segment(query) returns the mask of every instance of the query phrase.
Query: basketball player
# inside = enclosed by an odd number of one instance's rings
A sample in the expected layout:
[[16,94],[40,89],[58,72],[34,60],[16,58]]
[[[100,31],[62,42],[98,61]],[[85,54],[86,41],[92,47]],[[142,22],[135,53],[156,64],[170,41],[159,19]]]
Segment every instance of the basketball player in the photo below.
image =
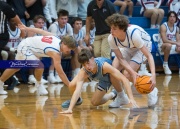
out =
[[78,60],[82,65],[83,67],[74,79],[71,81],[69,86],[70,90],[73,94],[70,102],[70,100],[65,101],[61,106],[65,108],[69,107],[68,110],[61,112],[62,113],[72,113],[72,110],[74,106],[82,103],[82,99],[80,97],[82,87],[84,82],[88,79],[93,80],[91,79],[95,79],[99,80],[99,83],[97,89],[93,95],[92,99],[91,101],[92,105],[96,106],[101,105],[105,103],[109,100],[115,98],[121,98],[120,94],[117,95],[117,92],[111,92],[107,94],[107,92],[112,84],[118,92],[121,86],[120,83],[121,82],[126,90],[129,97],[130,102],[133,106],[138,107],[133,97],[131,88],[128,79],[115,68],[112,65],[112,60],[102,57],[94,58],[94,57],[90,50],[86,49],[82,49],[80,53],[78,55]]
[[[57,36],[61,39],[63,36],[68,35],[73,36],[73,30],[71,26],[68,22],[68,18],[69,14],[68,11],[61,9],[58,13],[58,17],[57,21],[52,24],[49,28],[49,32],[50,32]],[[75,73],[76,75],[80,69],[80,65],[78,64],[77,57],[78,50],[75,50],[74,54],[72,56],[71,60],[71,64],[74,64],[70,66],[73,68],[72,69],[72,75],[73,77]],[[60,79],[58,75],[56,71],[55,73],[55,77],[54,74],[54,66],[52,61],[52,65],[50,66],[48,80],[51,83],[61,82],[61,77]]]
[[165,22],[161,25],[160,30],[160,41],[158,45],[159,49],[163,52],[164,52],[164,59],[163,66],[164,72],[167,76],[168,75],[172,74],[171,70],[169,68],[168,63],[169,55],[172,53],[180,53],[180,44],[179,29],[176,25],[176,23],[178,19],[176,12],[172,11],[170,11],[167,16],[167,22]]
[[[23,40],[21,42],[18,46],[17,51],[16,60],[39,60],[39,58],[44,57],[50,57],[53,59],[54,63],[54,65],[57,71],[59,76],[61,77],[64,84],[68,86],[69,85],[69,81],[63,70],[61,64],[60,66],[61,58],[61,54],[68,54],[73,50],[76,48],[76,43],[73,37],[71,36],[64,36],[61,40],[57,38],[51,33],[48,32],[41,29],[35,28],[30,28],[23,25],[19,25],[19,28],[23,31],[33,31],[34,33],[38,33],[43,35],[45,36],[40,36],[30,37]],[[43,87],[41,83],[41,79],[43,72],[44,68],[36,68],[35,71],[36,82],[35,86],[37,87],[37,91],[38,95],[45,95],[48,93],[44,86]],[[0,78],[0,94],[7,94],[7,93],[3,88],[4,82],[12,75],[16,72],[20,70],[21,69],[6,69],[5,71]]]
[[[108,38],[108,41],[112,50],[115,54],[116,56],[114,60],[113,61],[113,66],[121,71],[122,70],[124,69],[123,73],[134,85],[138,76],[138,75],[136,71],[139,69],[141,63],[142,63],[147,60],[149,64],[151,73],[152,75],[149,81],[150,83],[151,81],[153,87],[156,83],[155,67],[153,58],[150,52],[152,44],[150,35],[140,27],[136,25],[130,25],[128,20],[126,16],[118,14],[113,14],[106,19],[106,23],[111,27],[111,33]],[[152,106],[156,104],[157,100],[157,95],[158,91],[157,88],[153,88],[155,89],[149,94],[148,95],[148,106]],[[118,100],[116,100],[110,104],[109,107],[119,107]]]

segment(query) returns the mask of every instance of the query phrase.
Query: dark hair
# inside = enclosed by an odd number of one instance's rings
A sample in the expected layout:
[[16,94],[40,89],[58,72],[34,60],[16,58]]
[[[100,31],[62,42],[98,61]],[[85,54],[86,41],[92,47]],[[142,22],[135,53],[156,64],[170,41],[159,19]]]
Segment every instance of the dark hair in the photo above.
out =
[[69,12],[67,10],[61,9],[60,9],[57,14],[59,19],[60,16],[69,16]]
[[175,20],[176,23],[178,19],[176,12],[174,11],[169,11],[167,15],[167,23],[169,20],[169,16],[170,18],[171,14],[174,14],[176,18],[176,22]]
[[93,52],[90,51],[90,50],[83,48],[85,49],[82,49],[80,53],[78,55],[78,59],[79,63],[83,64],[89,61],[89,58],[90,60],[93,56],[94,58]]
[[72,19],[71,25],[73,28],[73,23],[74,25],[76,21],[81,21],[83,20],[79,17],[76,17]]
[[45,23],[46,21],[46,20],[44,16],[40,15],[35,15],[37,16],[34,16],[33,20],[34,24],[35,22],[36,24],[39,19],[43,19]]
[[129,24],[129,20],[128,20],[127,16],[121,15],[117,13],[115,14],[114,14],[108,17],[105,21],[106,22],[108,26],[112,26],[113,25],[119,27],[119,29],[121,29],[125,31],[127,30]]

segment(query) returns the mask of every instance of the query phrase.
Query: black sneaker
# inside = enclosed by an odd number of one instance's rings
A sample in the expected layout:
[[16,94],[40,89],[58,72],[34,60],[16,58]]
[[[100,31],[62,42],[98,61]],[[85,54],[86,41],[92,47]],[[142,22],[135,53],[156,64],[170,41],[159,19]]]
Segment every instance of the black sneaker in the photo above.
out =
[[[70,100],[68,100],[64,102],[60,105],[64,108],[68,108],[70,104]],[[81,105],[83,101],[81,97],[80,97],[76,103],[76,105]]]

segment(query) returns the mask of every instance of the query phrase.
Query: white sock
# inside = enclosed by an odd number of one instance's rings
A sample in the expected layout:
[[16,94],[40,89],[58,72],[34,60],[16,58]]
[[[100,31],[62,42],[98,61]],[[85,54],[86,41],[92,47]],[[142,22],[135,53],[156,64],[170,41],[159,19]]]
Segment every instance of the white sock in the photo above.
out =
[[29,75],[29,79],[31,77],[34,77],[34,75]]
[[125,94],[124,90],[120,91],[122,92],[118,92],[118,96],[121,97],[123,97]]
[[54,76],[54,70],[49,70],[49,76]]
[[146,69],[146,64],[141,64],[140,69],[142,71]]
[[35,87],[36,85],[36,87],[40,86],[41,82],[42,81],[36,81]]
[[55,72],[55,76],[59,76],[56,70]]
[[168,62],[163,62],[163,65],[168,65]]
[[4,84],[5,83],[0,80],[0,87],[2,85],[3,87]]
[[151,24],[151,28],[155,28],[155,25]]

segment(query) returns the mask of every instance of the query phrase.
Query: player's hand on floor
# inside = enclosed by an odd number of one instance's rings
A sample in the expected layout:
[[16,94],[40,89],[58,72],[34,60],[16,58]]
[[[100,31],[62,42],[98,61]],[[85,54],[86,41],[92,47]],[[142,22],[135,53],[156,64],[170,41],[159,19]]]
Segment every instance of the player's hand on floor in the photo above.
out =
[[133,108],[139,108],[139,107],[134,99],[131,99],[129,100],[132,105]]

